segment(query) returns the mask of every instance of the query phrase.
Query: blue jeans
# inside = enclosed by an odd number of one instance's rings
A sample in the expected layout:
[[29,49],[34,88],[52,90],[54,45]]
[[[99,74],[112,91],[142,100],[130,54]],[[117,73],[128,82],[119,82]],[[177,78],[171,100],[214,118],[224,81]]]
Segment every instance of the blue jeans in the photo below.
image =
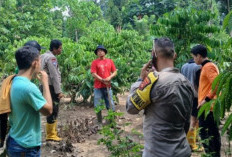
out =
[[6,147],[8,156],[11,157],[23,157],[21,156],[28,157],[40,157],[40,153],[41,151],[40,146],[31,148],[25,148],[19,145],[14,139],[9,136],[7,140]]
[[[114,112],[115,111],[115,107],[112,97],[112,91],[110,87],[109,90],[109,96],[108,96],[107,89],[108,88],[95,88],[94,91],[94,107],[97,107],[98,105],[102,105],[102,102],[100,101],[104,100],[105,102],[105,103],[107,110],[110,109],[110,104],[109,101],[111,102],[112,108],[111,108]],[[110,101],[109,98],[107,98],[110,97]]]

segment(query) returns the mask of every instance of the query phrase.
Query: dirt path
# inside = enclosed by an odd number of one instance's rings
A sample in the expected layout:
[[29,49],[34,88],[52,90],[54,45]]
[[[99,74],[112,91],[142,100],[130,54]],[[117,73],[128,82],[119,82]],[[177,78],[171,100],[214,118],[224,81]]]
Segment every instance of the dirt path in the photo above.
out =
[[[101,135],[97,133],[97,123],[95,113],[92,107],[86,106],[75,106],[62,104],[60,108],[59,122],[58,123],[59,127],[58,128],[62,130],[66,130],[66,131],[60,131],[62,134],[63,141],[71,141],[72,144],[68,143],[55,144],[53,143],[46,143],[44,139],[45,133],[44,134],[45,128],[45,117],[42,118],[43,132],[43,138],[42,155],[40,156],[47,157],[106,157],[110,156],[110,154],[105,146],[97,144],[98,139],[101,138]],[[131,130],[135,128],[138,132],[142,133],[142,120],[143,114],[141,113],[137,115],[130,115],[126,113],[125,107],[127,94],[119,96],[119,105],[116,105],[116,111],[125,113],[123,117],[117,120],[119,125],[128,122],[132,124],[123,128],[126,132],[126,133],[130,134]],[[232,141],[229,149],[229,143],[227,142],[225,137],[222,137],[222,157],[232,157],[232,155],[225,155],[225,153],[229,151],[232,152],[232,150],[227,150],[232,148]],[[200,157],[202,153],[193,153],[191,157]],[[68,150],[73,145],[72,152],[63,152]],[[107,115],[106,111],[103,111],[103,115]],[[140,143],[143,144],[143,140],[139,140]],[[68,137],[72,137],[69,140]],[[72,131],[67,131],[68,130]]]

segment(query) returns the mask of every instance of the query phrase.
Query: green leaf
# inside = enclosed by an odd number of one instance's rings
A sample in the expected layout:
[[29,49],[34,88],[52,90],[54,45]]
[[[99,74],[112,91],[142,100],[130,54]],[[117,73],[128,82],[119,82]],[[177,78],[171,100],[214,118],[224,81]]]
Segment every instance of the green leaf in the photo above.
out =
[[226,29],[228,27],[232,27],[232,25],[228,25],[232,22],[229,21],[232,21],[232,11],[230,11],[226,16],[224,19],[223,24],[223,29]]
[[226,121],[222,129],[222,133],[220,134],[224,135],[224,134],[228,128],[232,123],[232,114],[230,114],[230,115]]
[[214,119],[216,122],[219,127],[220,118],[220,114],[221,110],[220,108],[221,106],[220,105],[220,101],[218,99],[214,102],[216,102],[213,108],[213,111]]
[[215,89],[223,75],[222,73],[218,75],[214,80],[212,84],[212,90],[216,90]]
[[[198,114],[198,118],[203,114],[201,113],[205,112],[205,115],[207,115],[207,112],[208,114],[210,109],[211,103],[210,102],[206,102],[203,106],[200,107]],[[206,117],[206,116],[205,116],[205,117]]]

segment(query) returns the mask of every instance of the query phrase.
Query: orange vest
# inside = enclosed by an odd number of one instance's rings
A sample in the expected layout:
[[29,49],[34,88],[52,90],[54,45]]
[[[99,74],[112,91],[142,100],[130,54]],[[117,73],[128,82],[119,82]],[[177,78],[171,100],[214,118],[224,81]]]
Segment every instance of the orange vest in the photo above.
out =
[[208,62],[202,67],[200,77],[199,83],[198,96],[198,103],[200,103],[207,97],[211,99],[217,98],[216,97],[216,91],[212,91],[212,84],[215,78],[219,75],[219,71],[217,67],[214,63],[210,62]]

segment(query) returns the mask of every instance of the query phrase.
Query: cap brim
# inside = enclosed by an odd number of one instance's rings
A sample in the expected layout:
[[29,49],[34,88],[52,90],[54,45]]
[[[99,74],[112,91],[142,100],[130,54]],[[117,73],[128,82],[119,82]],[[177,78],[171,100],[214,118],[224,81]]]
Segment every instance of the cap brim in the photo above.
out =
[[97,49],[96,48],[94,52],[97,56],[97,50],[99,49],[103,50],[105,53],[106,54],[107,54],[107,50],[103,48],[97,48]]

